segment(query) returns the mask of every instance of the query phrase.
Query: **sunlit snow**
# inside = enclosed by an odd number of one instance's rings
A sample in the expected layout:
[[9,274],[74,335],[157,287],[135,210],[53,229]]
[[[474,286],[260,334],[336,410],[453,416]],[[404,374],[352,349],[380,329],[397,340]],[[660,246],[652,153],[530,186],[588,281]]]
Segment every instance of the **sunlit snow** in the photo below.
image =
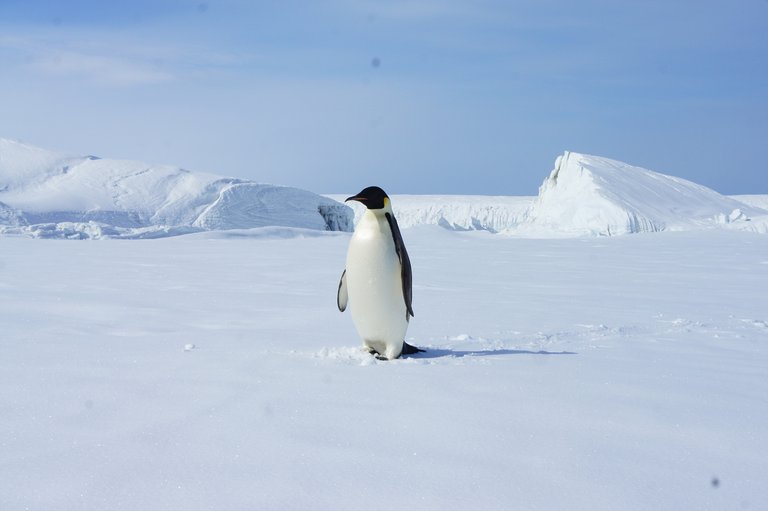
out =
[[[768,237],[761,228],[766,196],[723,197],[698,185],[605,159],[570,153],[559,159],[537,198],[392,196],[414,269],[413,317],[406,339],[427,352],[393,361],[380,361],[362,350],[350,318],[336,309],[336,289],[351,234],[331,230],[316,206],[329,204],[339,219],[351,219],[352,211],[316,194],[227,181],[168,167],[114,161],[94,174],[95,159],[70,160],[31,148],[22,171],[0,153],[0,224],[0,447],[0,510],[353,510],[540,509],[599,510],[767,509],[768,396]],[[141,237],[144,229],[159,240],[62,241],[32,237]],[[75,220],[59,215],[110,209],[116,216]],[[303,219],[301,226],[280,224],[275,218]],[[151,223],[159,215],[184,221]]]
[[336,309],[335,293],[350,234],[279,228],[197,234],[156,240],[81,242],[0,238],[0,411],[0,509],[95,509],[320,509],[551,509],[598,510],[761,509],[767,507],[768,379],[768,235],[722,231],[668,232],[606,238],[522,239],[477,232],[452,232],[435,226],[402,230],[414,268],[414,312],[407,341],[428,350],[417,356],[383,363],[361,350],[350,318]]

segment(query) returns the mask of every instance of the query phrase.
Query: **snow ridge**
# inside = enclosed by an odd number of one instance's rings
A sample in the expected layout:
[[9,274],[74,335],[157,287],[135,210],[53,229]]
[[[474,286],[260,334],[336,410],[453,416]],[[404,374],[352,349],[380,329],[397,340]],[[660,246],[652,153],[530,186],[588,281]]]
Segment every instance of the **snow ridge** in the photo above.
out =
[[73,156],[49,151],[11,140],[0,139],[0,233],[29,235],[38,237],[90,238],[111,237],[155,237],[210,230],[242,229],[270,226],[349,231],[353,228],[353,213],[347,206],[305,190],[258,183],[187,170],[167,165],[148,164],[143,162],[95,158],[91,156]]

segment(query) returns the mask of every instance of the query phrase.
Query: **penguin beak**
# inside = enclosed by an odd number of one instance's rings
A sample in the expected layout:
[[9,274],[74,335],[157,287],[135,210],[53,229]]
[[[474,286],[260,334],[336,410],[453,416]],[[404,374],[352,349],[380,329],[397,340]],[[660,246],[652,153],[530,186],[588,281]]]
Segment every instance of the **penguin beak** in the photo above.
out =
[[354,196],[353,196],[346,198],[344,202],[349,202],[347,201],[353,200],[361,202],[363,202],[368,199],[364,197]]

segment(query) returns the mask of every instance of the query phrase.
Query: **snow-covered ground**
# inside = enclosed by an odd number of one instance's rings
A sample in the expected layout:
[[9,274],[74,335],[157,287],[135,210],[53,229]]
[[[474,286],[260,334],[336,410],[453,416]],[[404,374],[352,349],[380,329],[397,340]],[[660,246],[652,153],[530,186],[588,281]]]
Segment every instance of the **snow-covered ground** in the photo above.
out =
[[336,310],[335,295],[349,234],[277,228],[207,233],[155,240],[74,242],[0,237],[0,510],[348,510],[543,509],[594,510],[768,509],[768,307],[768,235],[726,230],[647,233],[612,238],[529,239],[417,226],[403,231],[414,268],[414,313],[408,341],[429,350],[411,358],[382,363],[360,351],[350,317]]

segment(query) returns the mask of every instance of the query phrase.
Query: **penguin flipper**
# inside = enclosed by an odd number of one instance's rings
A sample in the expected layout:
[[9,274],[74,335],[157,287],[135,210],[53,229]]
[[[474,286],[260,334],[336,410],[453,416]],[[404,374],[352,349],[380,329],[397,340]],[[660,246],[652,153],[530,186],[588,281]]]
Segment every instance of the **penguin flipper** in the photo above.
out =
[[340,280],[337,293],[337,303],[338,309],[342,312],[344,312],[347,306],[348,300],[348,296],[346,280],[346,268],[342,274]]
[[400,230],[395,217],[388,212],[385,215],[391,230],[395,247],[401,266],[401,278],[403,294],[406,307],[406,319],[414,315],[412,307],[412,270],[410,260],[404,244]]

